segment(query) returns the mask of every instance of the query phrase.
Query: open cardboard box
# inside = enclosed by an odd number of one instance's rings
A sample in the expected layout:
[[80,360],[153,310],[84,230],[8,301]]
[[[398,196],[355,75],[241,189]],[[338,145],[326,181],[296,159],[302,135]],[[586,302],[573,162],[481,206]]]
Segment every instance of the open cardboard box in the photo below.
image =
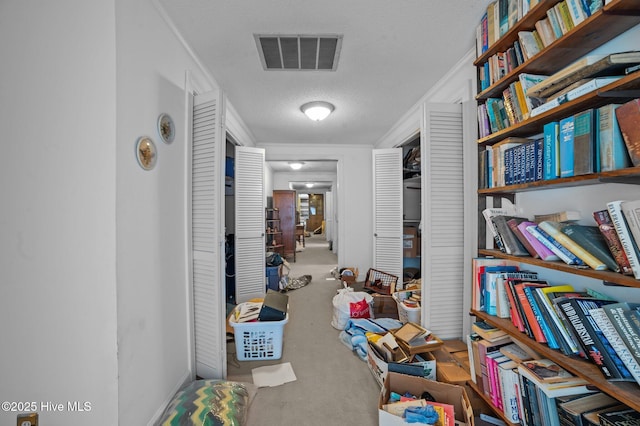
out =
[[416,361],[416,356],[412,362],[395,363],[395,362],[388,363],[380,356],[371,342],[369,342],[369,347],[367,353],[367,364],[373,376],[380,386],[382,387],[389,370],[396,372],[403,372],[406,374],[414,375],[427,378],[431,380],[436,380],[436,361],[430,353],[419,354],[417,357],[425,361]]
[[474,426],[474,416],[472,407],[464,387],[430,380],[423,378],[392,372],[388,372],[381,390],[378,403],[379,423],[380,426],[406,426],[407,424],[403,418],[394,415],[387,412],[382,409],[383,405],[387,403],[391,392],[395,392],[401,394],[408,392],[414,395],[420,396],[423,392],[427,391],[439,402],[453,405],[455,415],[456,425]]

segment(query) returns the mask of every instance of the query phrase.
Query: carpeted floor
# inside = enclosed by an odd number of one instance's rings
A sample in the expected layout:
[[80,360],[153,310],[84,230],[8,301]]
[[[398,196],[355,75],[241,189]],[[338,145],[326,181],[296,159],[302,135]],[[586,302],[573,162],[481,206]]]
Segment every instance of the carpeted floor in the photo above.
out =
[[252,361],[237,361],[235,357],[235,346],[232,341],[228,346],[228,380],[252,382],[251,370],[256,367],[290,362],[298,380],[280,386],[269,388],[260,388],[251,406],[247,426],[319,426],[347,424],[357,426],[369,426],[378,424],[377,405],[379,387],[365,363],[338,340],[339,330],[334,329],[330,324],[333,311],[332,299],[339,287],[339,281],[329,280],[331,269],[337,265],[337,257],[330,251],[323,235],[314,235],[306,239],[306,247],[297,256],[296,262],[291,262],[290,277],[312,275],[312,280],[309,285],[289,292],[289,323],[284,327],[282,359],[276,360]]

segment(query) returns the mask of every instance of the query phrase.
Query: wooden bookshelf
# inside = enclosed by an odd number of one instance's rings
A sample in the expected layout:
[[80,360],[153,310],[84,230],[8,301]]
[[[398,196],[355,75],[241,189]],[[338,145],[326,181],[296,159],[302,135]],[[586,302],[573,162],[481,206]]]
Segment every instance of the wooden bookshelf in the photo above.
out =
[[[503,91],[523,73],[551,75],[627,31],[640,23],[640,0],[613,0],[598,11],[487,88],[478,92],[475,99],[482,104],[489,98],[502,97]],[[568,265],[563,262],[550,262],[530,257],[510,256],[498,250],[484,248],[486,237],[486,224],[481,212],[486,206],[488,197],[494,197],[494,201],[505,198],[516,204],[516,197],[526,197],[526,193],[561,188],[594,187],[593,193],[598,194],[596,185],[605,183],[640,184],[640,167],[631,167],[626,169],[484,189],[478,189],[478,256],[501,258],[560,272],[601,280],[605,285],[626,286],[630,292],[640,288],[640,280],[614,272],[602,271]],[[533,117],[477,140],[478,152],[509,137],[533,137],[543,133],[545,124],[562,119],[591,108],[597,108],[612,103],[620,104],[640,96],[640,72],[635,72],[621,78],[615,82]],[[503,330],[514,340],[525,345],[574,374],[588,381],[594,390],[599,390],[640,412],[640,385],[634,382],[607,381],[597,366],[591,362],[577,357],[571,357],[537,342],[518,330],[509,319],[504,319],[471,309],[470,314]],[[474,62],[479,71],[491,57],[512,47],[520,31],[531,31],[535,29],[535,23],[546,16],[547,10],[557,4],[560,0],[541,0],[528,13]],[[475,383],[469,383],[470,388],[491,406],[491,402]],[[506,418],[498,408],[493,406],[496,416],[507,422]],[[633,191],[632,198],[639,191]]]
[[588,361],[575,357],[568,357],[558,351],[551,349],[546,345],[539,343],[522,333],[516,328],[512,324],[510,319],[504,319],[489,315],[484,312],[476,311],[471,310],[471,314],[507,332],[511,338],[523,343],[544,357],[552,360],[573,374],[586,380],[597,389],[608,394],[614,398],[634,409],[640,411],[640,386],[634,382],[615,382],[606,380],[596,365]]

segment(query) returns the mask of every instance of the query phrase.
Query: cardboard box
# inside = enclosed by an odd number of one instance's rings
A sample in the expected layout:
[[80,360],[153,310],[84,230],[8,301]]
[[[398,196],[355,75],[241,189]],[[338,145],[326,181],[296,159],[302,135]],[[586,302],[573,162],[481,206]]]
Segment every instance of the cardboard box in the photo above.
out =
[[419,256],[419,248],[417,232],[419,230],[415,227],[403,227],[403,257],[414,258]]
[[401,374],[393,372],[389,372],[386,377],[382,388],[380,394],[378,405],[379,421],[379,426],[406,426],[407,424],[403,418],[393,415],[383,410],[382,406],[388,402],[390,393],[395,392],[401,394],[408,392],[419,397],[424,391],[428,392],[439,402],[453,405],[455,414],[456,424],[461,425],[474,426],[474,417],[473,410],[465,389],[460,386],[438,382],[418,377]]
[[[391,363],[391,371],[411,371],[411,373],[432,380],[436,380],[437,368],[436,360],[431,354],[425,353],[418,356],[425,361],[406,363]],[[378,355],[375,350],[371,348],[372,343],[369,342],[369,348],[367,352],[367,364],[373,376],[382,388],[385,379],[389,371],[389,364]]]

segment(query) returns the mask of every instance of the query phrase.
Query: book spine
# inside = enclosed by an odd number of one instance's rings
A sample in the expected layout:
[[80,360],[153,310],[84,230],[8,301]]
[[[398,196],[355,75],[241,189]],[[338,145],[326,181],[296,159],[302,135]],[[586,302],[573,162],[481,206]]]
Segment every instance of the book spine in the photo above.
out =
[[521,420],[525,426],[534,426],[533,419],[532,406],[533,404],[532,397],[529,393],[529,382],[527,378],[519,374],[518,373],[518,377],[520,392],[520,396],[519,400],[521,403],[521,409],[520,416]]
[[530,226],[526,228],[541,242],[563,261],[568,264],[573,265],[578,265],[583,263],[579,259],[563,246],[549,235],[542,229],[538,226]]
[[536,258],[540,257],[533,246],[532,246],[530,242],[522,232],[518,226],[518,222],[514,219],[510,219],[507,223],[513,233],[530,255],[531,257]]
[[636,201],[623,201],[621,204],[621,209],[624,217],[627,224],[632,237],[637,246],[640,241],[640,200]]
[[547,180],[555,179],[559,177],[557,163],[559,157],[557,152],[558,146],[558,122],[556,121],[545,124],[543,129],[544,135],[544,179]]
[[560,177],[571,177],[574,173],[573,169],[574,161],[574,119],[572,115],[559,121],[560,131]]
[[565,343],[560,343],[561,347],[565,347],[565,354],[570,355],[578,355],[579,353],[578,344],[566,328],[559,315],[548,296],[544,291],[536,289],[536,291],[540,296],[541,303],[543,307],[547,311],[550,318],[559,334],[558,340]]
[[621,205],[622,201],[618,200],[607,203],[607,208],[618,237],[629,262],[635,278],[640,280],[640,260],[637,253],[630,233],[621,210]]
[[615,272],[620,272],[620,268],[611,254],[605,241],[598,227],[575,225],[569,225],[563,227],[561,231],[574,241],[581,247],[603,262],[607,268]]
[[611,380],[620,379],[622,376],[615,367],[615,365],[596,332],[591,321],[587,318],[588,312],[588,308],[594,308],[599,306],[587,303],[587,310],[583,308],[584,304],[577,302],[578,298],[563,301],[559,304],[578,337],[586,355],[600,370],[607,380]]
[[637,330],[633,326],[630,317],[631,311],[615,304],[613,305],[605,305],[603,308],[606,314],[614,327],[636,361],[640,364],[640,336]]
[[594,117],[593,109],[588,109],[574,116],[574,166],[573,164],[574,175],[581,175],[595,172],[595,140]]
[[501,387],[503,406],[503,412],[507,419],[508,420],[513,423],[518,423],[519,419],[518,408],[518,399],[516,391],[514,372],[512,369],[507,367],[508,368],[500,368]]
[[608,171],[621,169],[630,167],[630,159],[615,116],[615,109],[620,105],[612,104],[608,104],[598,109],[597,118],[599,142],[599,154],[601,167],[601,171]]
[[553,252],[544,245],[533,235],[527,230],[527,226],[535,226],[536,224],[532,222],[524,222],[518,225],[518,227],[521,231],[523,235],[530,243],[541,259],[547,261],[560,260]]
[[527,296],[526,289],[522,286],[517,287],[518,300],[521,306],[528,323],[531,330],[532,336],[536,341],[542,343],[546,343],[546,339],[539,323],[536,318],[535,314]]
[[601,261],[575,242],[565,234],[548,222],[543,221],[538,225],[542,230],[546,232],[559,243],[594,270],[603,270],[607,269],[606,265]]
[[640,366],[624,342],[616,329],[605,312],[603,308],[598,308],[588,311],[600,329],[637,383],[640,383]]
[[611,218],[608,210],[601,210],[593,213],[593,217],[598,225],[599,230],[603,236],[613,257],[620,268],[621,273],[628,275],[633,275],[633,271],[630,265],[629,261],[623,248]]
[[529,287],[525,287],[524,291],[534,316],[535,320],[539,326],[540,331],[542,332],[543,340],[539,340],[536,336],[536,340],[542,343],[546,342],[549,347],[553,349],[559,349],[559,345],[555,337],[550,328],[550,325],[542,314],[542,310],[534,294],[534,288]]

